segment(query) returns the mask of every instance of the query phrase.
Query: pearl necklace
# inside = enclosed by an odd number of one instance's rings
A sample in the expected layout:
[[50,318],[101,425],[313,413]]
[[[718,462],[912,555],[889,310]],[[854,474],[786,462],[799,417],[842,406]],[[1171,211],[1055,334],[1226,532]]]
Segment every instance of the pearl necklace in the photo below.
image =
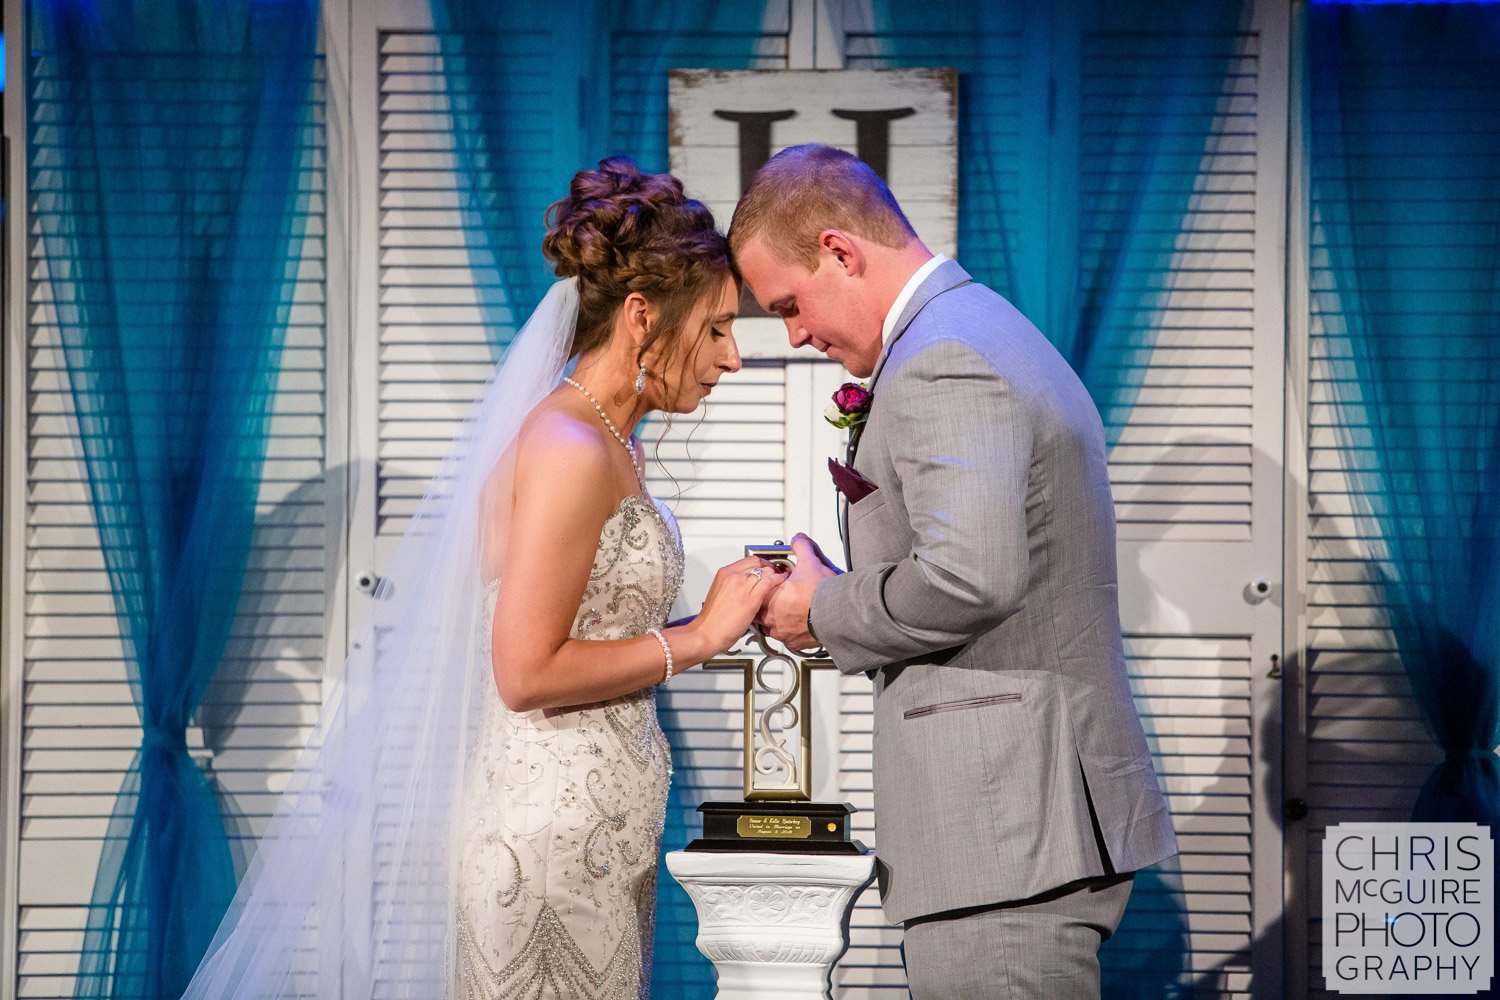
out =
[[644,490],[645,484],[645,477],[642,468],[638,462],[634,450],[626,439],[621,435],[596,398],[580,384],[570,377],[564,376],[563,381],[573,387],[588,399],[613,437],[617,440],[626,451],[639,482]]

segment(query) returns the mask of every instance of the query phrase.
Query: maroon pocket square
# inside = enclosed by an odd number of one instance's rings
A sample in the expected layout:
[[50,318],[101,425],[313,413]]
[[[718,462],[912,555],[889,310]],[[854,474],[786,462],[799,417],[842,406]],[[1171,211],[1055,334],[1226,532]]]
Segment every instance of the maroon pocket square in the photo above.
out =
[[845,464],[829,457],[828,462],[831,475],[836,487],[846,498],[851,505],[857,503],[878,489],[876,485]]

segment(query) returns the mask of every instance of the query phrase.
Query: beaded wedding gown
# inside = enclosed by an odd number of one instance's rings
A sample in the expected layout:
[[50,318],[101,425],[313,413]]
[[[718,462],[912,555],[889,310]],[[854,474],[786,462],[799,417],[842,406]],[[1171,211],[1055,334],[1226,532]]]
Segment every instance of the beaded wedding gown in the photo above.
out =
[[[456,905],[457,947],[454,993],[464,1000],[595,998],[634,1000],[648,996],[656,875],[671,767],[669,748],[656,717],[654,688],[588,706],[553,711],[509,712],[492,683],[487,685],[478,735],[468,768]],[[651,497],[627,495],[605,522],[571,638],[601,640],[631,638],[664,624],[683,578],[683,549],[672,513]],[[484,592],[485,651],[502,638],[489,635],[499,581]]]

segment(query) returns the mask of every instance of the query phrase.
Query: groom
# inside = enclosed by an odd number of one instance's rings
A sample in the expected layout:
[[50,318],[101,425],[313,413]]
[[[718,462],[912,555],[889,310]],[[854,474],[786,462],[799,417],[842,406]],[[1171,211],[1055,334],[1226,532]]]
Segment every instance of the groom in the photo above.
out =
[[973,281],[957,262],[931,253],[917,237],[888,188],[864,162],[830,147],[807,144],[782,151],[759,170],[734,213],[729,238],[736,263],[757,301],[785,322],[792,346],[811,345],[868,382],[873,395],[866,422],[851,436],[849,468],[835,474],[847,500],[847,573],[832,569],[805,535],[794,540],[798,564],[763,614],[771,635],[796,649],[825,646],[842,673],[870,673],[875,683],[874,768],[879,883],[886,915],[905,926],[904,954],[916,998],[1098,998],[1098,947],[1121,921],[1135,871],[1176,854],[1173,828],[1127,681],[1117,607],[1114,518],[1100,418],[1081,382],[1048,341],[1006,299]]

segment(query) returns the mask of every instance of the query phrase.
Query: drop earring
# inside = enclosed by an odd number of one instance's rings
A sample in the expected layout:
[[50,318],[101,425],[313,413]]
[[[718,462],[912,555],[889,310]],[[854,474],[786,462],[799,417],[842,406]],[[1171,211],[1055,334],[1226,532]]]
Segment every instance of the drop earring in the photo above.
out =
[[646,370],[643,362],[639,369],[639,373],[634,383],[634,390],[637,395],[643,395],[646,384]]

